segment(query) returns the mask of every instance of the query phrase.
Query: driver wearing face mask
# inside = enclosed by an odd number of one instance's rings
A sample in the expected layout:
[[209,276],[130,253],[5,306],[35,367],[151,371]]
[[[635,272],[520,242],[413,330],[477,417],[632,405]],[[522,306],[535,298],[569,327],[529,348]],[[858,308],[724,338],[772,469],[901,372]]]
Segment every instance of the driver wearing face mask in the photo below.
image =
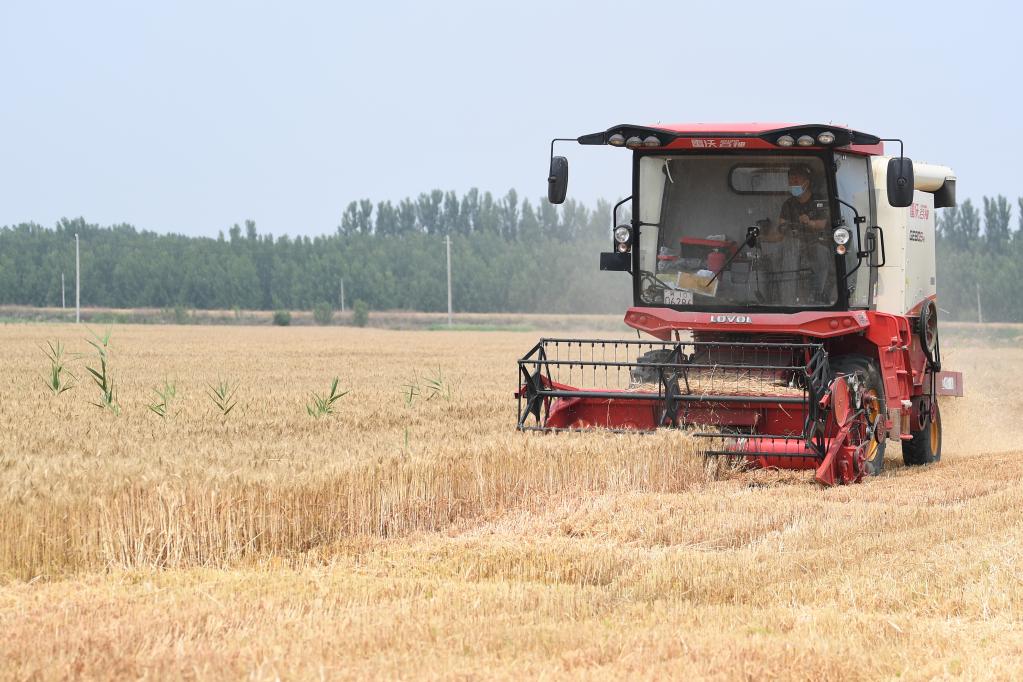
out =
[[814,197],[811,190],[811,173],[809,167],[802,165],[795,165],[788,170],[789,191],[792,196],[787,199],[782,206],[778,223],[782,229],[802,233],[806,237],[819,237],[827,226],[827,204],[822,202],[823,197]]
[[788,187],[790,195],[782,205],[778,222],[762,234],[766,255],[776,258],[779,294],[783,301],[792,303],[807,302],[824,304],[831,302],[833,295],[828,288],[830,268],[827,261],[832,257],[823,239],[829,226],[828,203],[825,196],[813,196],[812,175],[809,166],[797,163],[788,170]]

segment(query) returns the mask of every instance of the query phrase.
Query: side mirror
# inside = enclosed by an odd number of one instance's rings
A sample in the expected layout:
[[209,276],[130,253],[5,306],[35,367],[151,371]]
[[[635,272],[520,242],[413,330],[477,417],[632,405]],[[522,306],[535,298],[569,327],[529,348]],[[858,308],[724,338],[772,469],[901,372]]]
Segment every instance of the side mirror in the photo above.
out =
[[560,156],[551,156],[550,171],[548,179],[548,200],[553,204],[561,204],[565,201],[567,193],[568,175],[568,162],[566,157]]
[[632,258],[632,254],[627,252],[604,252],[600,254],[600,271],[630,271]]
[[915,186],[913,164],[911,159],[904,157],[890,158],[887,171],[887,190],[889,203],[893,207],[907,207],[912,205]]

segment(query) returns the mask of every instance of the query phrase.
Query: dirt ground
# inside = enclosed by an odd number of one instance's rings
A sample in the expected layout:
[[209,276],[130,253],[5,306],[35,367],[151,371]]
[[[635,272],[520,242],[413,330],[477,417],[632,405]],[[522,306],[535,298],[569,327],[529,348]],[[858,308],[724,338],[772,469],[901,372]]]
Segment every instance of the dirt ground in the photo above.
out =
[[[536,341],[538,332],[403,331],[327,328],[113,326],[109,365],[121,414],[91,405],[100,398],[84,367],[97,367],[83,327],[16,323],[0,327],[5,354],[0,377],[0,625],[0,679],[61,679],[635,678],[640,679],[1011,679],[1023,676],[1023,417],[1023,350],[1014,345],[945,347],[946,365],[965,374],[967,397],[942,403],[945,432],[942,462],[918,469],[903,466],[897,445],[889,446],[884,474],[857,486],[819,489],[806,474],[749,472],[717,479],[708,474],[690,438],[681,433],[528,435],[515,432],[515,361]],[[49,365],[39,346],[59,338],[67,344],[76,387],[55,397],[43,385]],[[337,375],[347,394],[336,401],[336,413],[314,419],[306,409]],[[223,381],[236,390],[237,407],[223,417],[207,394]],[[166,381],[177,388],[164,419],[148,407]]]

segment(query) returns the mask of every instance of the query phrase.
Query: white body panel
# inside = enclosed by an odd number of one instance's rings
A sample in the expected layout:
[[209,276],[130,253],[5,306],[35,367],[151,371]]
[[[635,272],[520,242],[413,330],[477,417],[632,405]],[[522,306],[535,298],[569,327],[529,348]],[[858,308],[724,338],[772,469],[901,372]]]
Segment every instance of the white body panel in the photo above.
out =
[[928,192],[937,192],[944,184],[946,180],[953,180],[957,179],[950,167],[939,165],[926,163],[914,162],[914,189]]
[[935,239],[935,214],[933,194],[920,190],[921,182],[929,188],[939,175],[952,175],[946,167],[919,164],[922,172],[918,175],[917,164],[913,164],[917,188],[912,206],[897,209],[889,204],[886,191],[887,164],[890,157],[872,157],[872,171],[876,197],[877,223],[884,231],[886,265],[879,268],[875,298],[876,311],[902,315],[915,311],[921,302],[935,295],[936,288]]

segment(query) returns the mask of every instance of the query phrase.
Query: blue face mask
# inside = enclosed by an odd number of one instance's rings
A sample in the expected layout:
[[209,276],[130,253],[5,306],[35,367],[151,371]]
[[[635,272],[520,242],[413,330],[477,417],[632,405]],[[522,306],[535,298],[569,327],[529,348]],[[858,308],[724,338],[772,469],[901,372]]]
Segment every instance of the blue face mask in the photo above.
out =
[[795,197],[801,196],[805,192],[804,188],[800,185],[794,186],[789,186],[789,190],[791,195]]

